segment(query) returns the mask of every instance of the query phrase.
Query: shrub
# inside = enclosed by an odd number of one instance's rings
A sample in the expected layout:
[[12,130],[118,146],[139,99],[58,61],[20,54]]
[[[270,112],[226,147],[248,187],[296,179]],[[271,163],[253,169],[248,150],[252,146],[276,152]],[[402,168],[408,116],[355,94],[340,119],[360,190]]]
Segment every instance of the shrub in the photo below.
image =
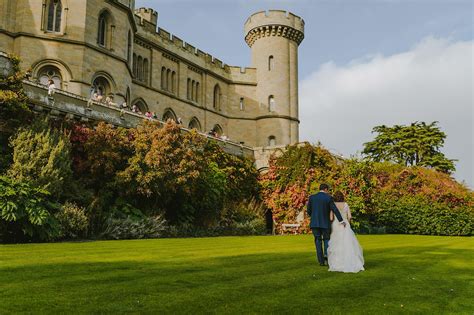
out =
[[63,191],[65,184],[71,176],[70,144],[68,137],[58,130],[51,129],[47,121],[41,120],[37,120],[33,125],[27,128],[22,128],[11,140],[10,144],[13,149],[13,162],[8,171],[8,175],[20,181],[30,181],[34,186],[46,189],[57,199]]
[[375,218],[375,224],[379,226],[385,226],[388,233],[397,233],[412,234],[464,236],[473,235],[474,229],[474,212],[472,209],[465,207],[452,208],[441,203],[434,203],[421,196],[406,196],[396,199],[382,199],[378,205],[377,214]]
[[140,219],[134,219],[130,217],[123,219],[111,218],[107,221],[106,228],[102,235],[103,238],[110,239],[132,239],[155,238],[160,237],[166,229],[166,220],[160,215],[152,217],[148,217]]
[[56,204],[49,201],[50,194],[46,190],[34,187],[30,184],[26,182],[20,182],[5,176],[0,176],[0,240],[7,242],[15,242],[31,240],[38,240],[43,241],[52,239],[58,235],[58,225],[52,214],[59,208]]
[[58,221],[60,225],[60,233],[59,237],[64,238],[76,238],[80,236],[84,236],[88,226],[89,222],[88,218],[85,213],[85,209],[76,205],[72,203],[66,202],[61,208],[59,212],[57,212],[55,216]]

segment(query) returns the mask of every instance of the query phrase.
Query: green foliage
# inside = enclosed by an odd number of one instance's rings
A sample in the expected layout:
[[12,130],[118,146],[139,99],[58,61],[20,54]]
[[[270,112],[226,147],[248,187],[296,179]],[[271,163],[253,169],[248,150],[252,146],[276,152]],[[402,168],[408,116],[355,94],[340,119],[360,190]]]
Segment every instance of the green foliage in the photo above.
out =
[[20,182],[4,176],[0,176],[0,209],[1,213],[0,218],[0,239],[7,242],[25,240],[49,240],[55,237],[58,231],[56,221],[52,215],[57,209],[57,205],[49,201],[49,192],[43,189],[37,188],[26,182]]
[[88,226],[88,217],[86,216],[85,209],[74,204],[67,201],[55,215],[60,225],[60,233],[59,237],[68,239],[72,239],[84,236]]
[[70,147],[70,143],[68,137],[63,133],[50,127],[47,121],[42,121],[38,120],[30,127],[20,129],[16,135],[11,140],[10,144],[13,149],[13,162],[8,171],[8,175],[19,181],[26,181],[31,182],[34,186],[43,188],[48,190],[54,197],[59,198],[72,174],[71,168]]
[[446,158],[439,150],[443,147],[446,134],[440,130],[435,121],[430,124],[422,122],[415,122],[408,126],[400,125],[396,125],[392,127],[388,127],[384,125],[374,127],[373,132],[379,133],[374,140],[364,144],[363,154],[375,161],[390,161],[408,166],[418,165],[433,168],[437,170],[449,173],[455,170],[454,161]]
[[474,213],[472,208],[462,207],[449,208],[440,203],[433,203],[421,196],[405,196],[397,199],[385,198],[382,194],[377,205],[377,213],[375,217],[375,225],[386,227],[387,232],[392,233],[439,235],[451,235],[466,236],[473,235],[474,231]]
[[22,81],[25,77],[25,75],[20,69],[20,61],[18,57],[10,56],[11,68],[11,73],[6,77],[0,76],[0,130],[9,132],[27,121],[31,116],[31,112],[26,103],[27,99],[23,89]]
[[156,216],[148,217],[137,219],[129,217],[124,219],[110,218],[107,222],[106,229],[101,236],[107,239],[132,239],[155,238],[161,237],[166,228],[166,221],[162,216],[158,215]]

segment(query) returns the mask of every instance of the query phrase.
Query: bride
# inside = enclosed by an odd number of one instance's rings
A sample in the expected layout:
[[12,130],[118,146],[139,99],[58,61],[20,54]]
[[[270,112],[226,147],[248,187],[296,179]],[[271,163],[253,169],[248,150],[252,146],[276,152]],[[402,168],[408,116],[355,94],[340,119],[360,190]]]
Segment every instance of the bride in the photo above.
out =
[[[347,225],[345,229],[337,220],[333,220],[328,248],[328,259],[329,271],[350,272],[355,273],[364,270],[364,261],[362,249],[353,231],[350,226],[351,215],[349,206],[344,200],[343,194],[339,191],[334,194],[334,201],[342,216]],[[333,218],[333,214],[331,211],[331,219]]]

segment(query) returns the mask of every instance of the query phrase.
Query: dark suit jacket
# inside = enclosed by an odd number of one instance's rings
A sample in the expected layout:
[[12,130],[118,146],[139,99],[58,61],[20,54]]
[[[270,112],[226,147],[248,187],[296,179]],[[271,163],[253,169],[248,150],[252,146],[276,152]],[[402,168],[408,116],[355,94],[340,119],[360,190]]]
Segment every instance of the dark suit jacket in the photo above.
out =
[[331,224],[329,218],[331,209],[339,222],[343,221],[342,217],[331,196],[323,192],[317,192],[319,193],[310,196],[307,207],[307,214],[311,217],[310,228],[324,228],[329,229]]

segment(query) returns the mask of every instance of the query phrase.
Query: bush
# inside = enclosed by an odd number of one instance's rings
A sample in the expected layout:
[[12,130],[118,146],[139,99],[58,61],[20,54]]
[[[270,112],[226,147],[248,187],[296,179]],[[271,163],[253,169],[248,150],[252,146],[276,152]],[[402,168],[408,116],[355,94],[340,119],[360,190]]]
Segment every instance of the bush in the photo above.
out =
[[13,149],[13,162],[8,171],[8,175],[20,181],[30,181],[34,186],[46,189],[56,198],[59,198],[64,189],[65,184],[72,174],[71,168],[70,147],[70,143],[68,137],[61,132],[50,128],[48,121],[38,120],[30,127],[20,129],[18,133],[12,138],[10,144]]
[[49,201],[50,193],[43,189],[37,188],[26,182],[20,182],[5,176],[0,176],[0,241],[7,242],[34,241],[36,240],[43,241],[50,240],[58,235],[58,225],[52,214],[57,210],[58,205]]
[[161,237],[166,228],[166,220],[160,215],[152,217],[148,217],[139,219],[134,219],[130,217],[123,219],[111,218],[107,221],[105,230],[102,235],[103,238],[110,239],[132,239],[155,238]]
[[431,202],[421,197],[409,197],[411,196],[397,199],[386,199],[381,201],[378,205],[378,210],[375,219],[375,225],[386,227],[387,232],[392,233],[420,234],[429,235],[437,235],[464,236],[473,235],[474,229],[474,212],[471,208],[463,207],[451,208],[444,204]]
[[60,210],[55,216],[58,221],[60,225],[60,238],[66,238],[71,239],[76,238],[80,236],[84,236],[88,226],[89,222],[88,218],[85,213],[85,209],[76,205],[68,202],[62,206]]

